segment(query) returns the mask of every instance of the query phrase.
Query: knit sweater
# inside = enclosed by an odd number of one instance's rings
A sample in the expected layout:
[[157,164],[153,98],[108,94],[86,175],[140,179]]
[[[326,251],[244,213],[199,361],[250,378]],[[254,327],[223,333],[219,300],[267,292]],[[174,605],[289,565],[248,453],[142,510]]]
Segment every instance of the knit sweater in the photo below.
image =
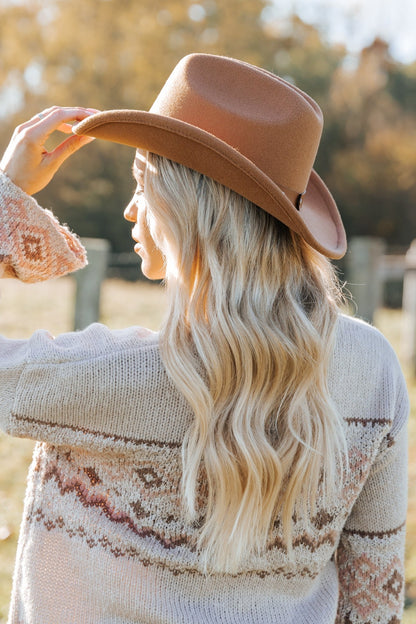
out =
[[[406,504],[406,427],[408,400],[402,373],[391,347],[379,332],[363,322],[340,315],[328,383],[331,396],[343,419],[349,453],[349,468],[341,493],[324,504],[319,498],[317,509],[307,517],[294,516],[293,557],[289,558],[283,541],[280,521],[277,517],[264,554],[246,558],[237,574],[204,574],[193,544],[198,527],[187,522],[181,509],[181,443],[193,417],[190,407],[168,378],[159,353],[158,334],[138,327],[114,331],[99,324],[54,338],[45,331],[38,331],[28,340],[0,339],[0,427],[9,434],[38,440],[29,474],[13,584],[9,624],[368,624],[398,624],[401,618],[404,586],[403,569]],[[46,279],[78,268],[86,262],[82,246],[70,232],[2,175],[0,180],[1,220],[0,247],[3,274],[27,281]]]

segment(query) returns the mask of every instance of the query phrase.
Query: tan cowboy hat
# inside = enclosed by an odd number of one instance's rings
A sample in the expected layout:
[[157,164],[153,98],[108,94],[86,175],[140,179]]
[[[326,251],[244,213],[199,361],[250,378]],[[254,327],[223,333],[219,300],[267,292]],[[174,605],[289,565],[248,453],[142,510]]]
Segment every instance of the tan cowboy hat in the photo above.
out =
[[311,246],[330,258],[341,258],[346,252],[346,237],[340,216],[333,198],[324,183],[312,168],[321,137],[323,122],[322,113],[315,101],[299,89],[270,72],[231,58],[202,54],[191,54],[180,61],[171,74],[149,112],[133,110],[113,110],[95,114],[79,123],[74,129],[75,133],[104,139],[149,151],[173,160],[210,177],[245,197],[301,235]]

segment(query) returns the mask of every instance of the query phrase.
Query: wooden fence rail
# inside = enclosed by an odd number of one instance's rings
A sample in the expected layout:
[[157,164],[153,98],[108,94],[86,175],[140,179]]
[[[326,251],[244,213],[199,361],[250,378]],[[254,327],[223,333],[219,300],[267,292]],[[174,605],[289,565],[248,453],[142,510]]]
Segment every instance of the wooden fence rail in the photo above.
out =
[[[356,310],[356,315],[372,323],[376,309],[383,304],[383,287],[386,281],[403,281],[403,330],[405,349],[405,355],[412,363],[416,374],[416,239],[405,255],[386,255],[386,245],[381,239],[366,237],[358,237],[350,240],[345,265],[347,287],[351,294]],[[119,269],[131,271],[129,275],[140,280],[139,258],[133,253],[111,254],[108,241],[101,239],[82,239],[87,249],[89,263],[86,268],[76,273],[77,290],[75,308],[75,329],[80,329],[99,319],[99,312],[101,284],[108,273],[109,267],[113,271]]]

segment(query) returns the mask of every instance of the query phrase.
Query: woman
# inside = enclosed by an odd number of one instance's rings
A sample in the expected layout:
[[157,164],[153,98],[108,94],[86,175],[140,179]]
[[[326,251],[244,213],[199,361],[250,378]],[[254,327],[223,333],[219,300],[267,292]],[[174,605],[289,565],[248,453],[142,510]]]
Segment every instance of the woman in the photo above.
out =
[[[314,623],[399,623],[403,599],[403,548],[406,507],[406,425],[408,402],[403,377],[392,349],[375,329],[340,314],[338,288],[329,260],[345,254],[345,233],[333,198],[312,168],[322,128],[321,110],[309,96],[268,72],[231,59],[201,54],[186,56],[174,70],[150,111],[110,111],[91,115],[88,109],[50,109],[18,128],[2,162],[2,264],[4,273],[31,282],[80,268],[85,261],[81,244],[27,195],[43,188],[66,157],[94,136],[137,147],[134,170],[138,190],[126,210],[144,272],[151,279],[165,277],[171,304],[159,335],[139,327],[113,332],[99,325],[55,338],[38,331],[29,341],[1,341],[2,388],[0,414],[3,430],[39,440],[30,470],[9,621],[29,623]],[[57,128],[65,132],[76,119],[75,134],[49,155],[42,149],[48,135]]]

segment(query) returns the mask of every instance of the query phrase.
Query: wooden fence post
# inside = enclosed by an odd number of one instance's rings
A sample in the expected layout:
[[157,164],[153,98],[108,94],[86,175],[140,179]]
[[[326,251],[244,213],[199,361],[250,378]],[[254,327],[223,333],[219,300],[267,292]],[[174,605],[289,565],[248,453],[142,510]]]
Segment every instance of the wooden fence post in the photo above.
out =
[[370,237],[358,237],[351,239],[349,245],[349,252],[346,259],[347,263],[347,286],[357,307],[357,315],[367,321],[372,323],[375,310],[381,305],[382,301],[383,283],[381,277],[381,268],[382,258],[385,251],[385,243],[382,239]]
[[402,306],[404,319],[403,326],[403,336],[402,341],[403,355],[411,365],[414,374],[416,374],[416,239],[411,242],[410,247],[405,256],[405,269],[403,287],[403,302]]
[[101,285],[106,275],[107,268],[110,249],[110,242],[104,239],[92,238],[83,238],[82,241],[87,251],[88,259],[88,265],[83,269],[75,273],[76,287],[76,295],[74,321],[74,330],[83,329],[90,324],[99,320],[100,298]]

